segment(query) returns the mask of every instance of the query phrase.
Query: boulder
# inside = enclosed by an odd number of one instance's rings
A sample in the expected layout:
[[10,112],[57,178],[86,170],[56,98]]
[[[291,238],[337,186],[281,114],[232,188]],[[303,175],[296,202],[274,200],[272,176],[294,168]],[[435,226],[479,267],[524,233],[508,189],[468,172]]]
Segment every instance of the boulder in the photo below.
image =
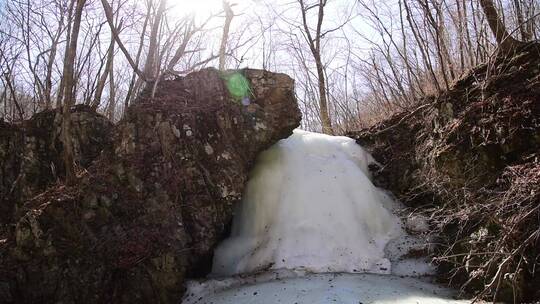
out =
[[57,185],[24,204],[25,213],[17,223],[13,236],[0,245],[0,299],[8,298],[18,303],[179,303],[184,291],[183,282],[186,277],[200,277],[210,271],[213,249],[229,230],[235,203],[239,201],[250,169],[258,153],[277,141],[290,135],[299,124],[301,116],[294,95],[294,82],[289,76],[257,70],[242,70],[223,74],[213,69],[206,69],[175,80],[164,80],[157,84],[153,98],[150,91],[143,92],[139,100],[129,108],[124,119],[115,127],[110,149],[105,150],[72,187]]

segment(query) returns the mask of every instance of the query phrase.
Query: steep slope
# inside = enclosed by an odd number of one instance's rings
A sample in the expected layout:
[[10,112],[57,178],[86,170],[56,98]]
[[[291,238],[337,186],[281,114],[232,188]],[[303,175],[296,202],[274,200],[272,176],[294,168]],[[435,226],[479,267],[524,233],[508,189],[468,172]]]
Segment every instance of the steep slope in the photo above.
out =
[[508,58],[495,58],[489,63],[479,66],[462,77],[448,92],[425,98],[417,109],[412,112],[398,114],[369,129],[351,133],[363,147],[367,148],[383,166],[374,168],[377,182],[395,193],[403,203],[411,207],[411,212],[424,214],[430,218],[432,231],[440,234],[439,245],[433,255],[439,266],[441,277],[464,290],[485,298],[512,302],[531,301],[539,298],[540,276],[537,269],[540,264],[540,85],[540,47],[536,44],[528,44]]

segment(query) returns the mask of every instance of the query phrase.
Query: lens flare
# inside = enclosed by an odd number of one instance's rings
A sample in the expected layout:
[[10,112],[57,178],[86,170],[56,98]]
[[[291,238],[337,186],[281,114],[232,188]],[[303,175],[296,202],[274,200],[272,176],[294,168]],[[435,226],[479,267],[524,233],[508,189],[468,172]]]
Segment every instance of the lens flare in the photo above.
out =
[[227,88],[231,96],[238,100],[242,100],[243,104],[245,98],[249,98],[250,86],[249,81],[241,74],[236,72],[229,75],[225,76]]

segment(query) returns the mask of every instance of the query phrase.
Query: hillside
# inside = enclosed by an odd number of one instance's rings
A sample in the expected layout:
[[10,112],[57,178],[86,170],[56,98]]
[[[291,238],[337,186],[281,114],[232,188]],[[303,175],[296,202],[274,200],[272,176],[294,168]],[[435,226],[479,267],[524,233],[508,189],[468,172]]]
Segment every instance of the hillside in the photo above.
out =
[[538,272],[540,248],[540,48],[537,44],[527,44],[511,56],[495,58],[464,75],[444,93],[424,98],[416,110],[395,115],[368,129],[350,133],[361,145],[369,149],[382,166],[374,169],[380,185],[393,191],[399,199],[409,207],[410,214],[428,217],[433,232],[439,235],[438,244],[431,254],[438,265],[441,279],[479,298],[496,299],[508,302],[532,301],[540,299],[540,276]]

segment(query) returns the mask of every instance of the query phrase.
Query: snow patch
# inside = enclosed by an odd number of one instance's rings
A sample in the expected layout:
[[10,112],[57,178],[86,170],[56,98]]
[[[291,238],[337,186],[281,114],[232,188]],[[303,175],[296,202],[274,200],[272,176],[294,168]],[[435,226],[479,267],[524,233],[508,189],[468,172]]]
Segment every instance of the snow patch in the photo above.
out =
[[214,153],[214,149],[209,145],[211,144],[206,143],[204,147],[205,148],[205,152],[209,155],[213,154]]
[[420,234],[421,234],[429,232],[429,225],[428,220],[426,217],[419,215],[412,215],[408,216],[405,222],[405,226],[408,232],[409,231],[413,233]]
[[232,159],[231,154],[227,152],[223,152],[221,155],[222,158],[226,160],[230,160]]
[[266,130],[267,128],[265,124],[261,122],[256,122],[255,127],[254,125],[254,129],[258,131],[259,130]]

